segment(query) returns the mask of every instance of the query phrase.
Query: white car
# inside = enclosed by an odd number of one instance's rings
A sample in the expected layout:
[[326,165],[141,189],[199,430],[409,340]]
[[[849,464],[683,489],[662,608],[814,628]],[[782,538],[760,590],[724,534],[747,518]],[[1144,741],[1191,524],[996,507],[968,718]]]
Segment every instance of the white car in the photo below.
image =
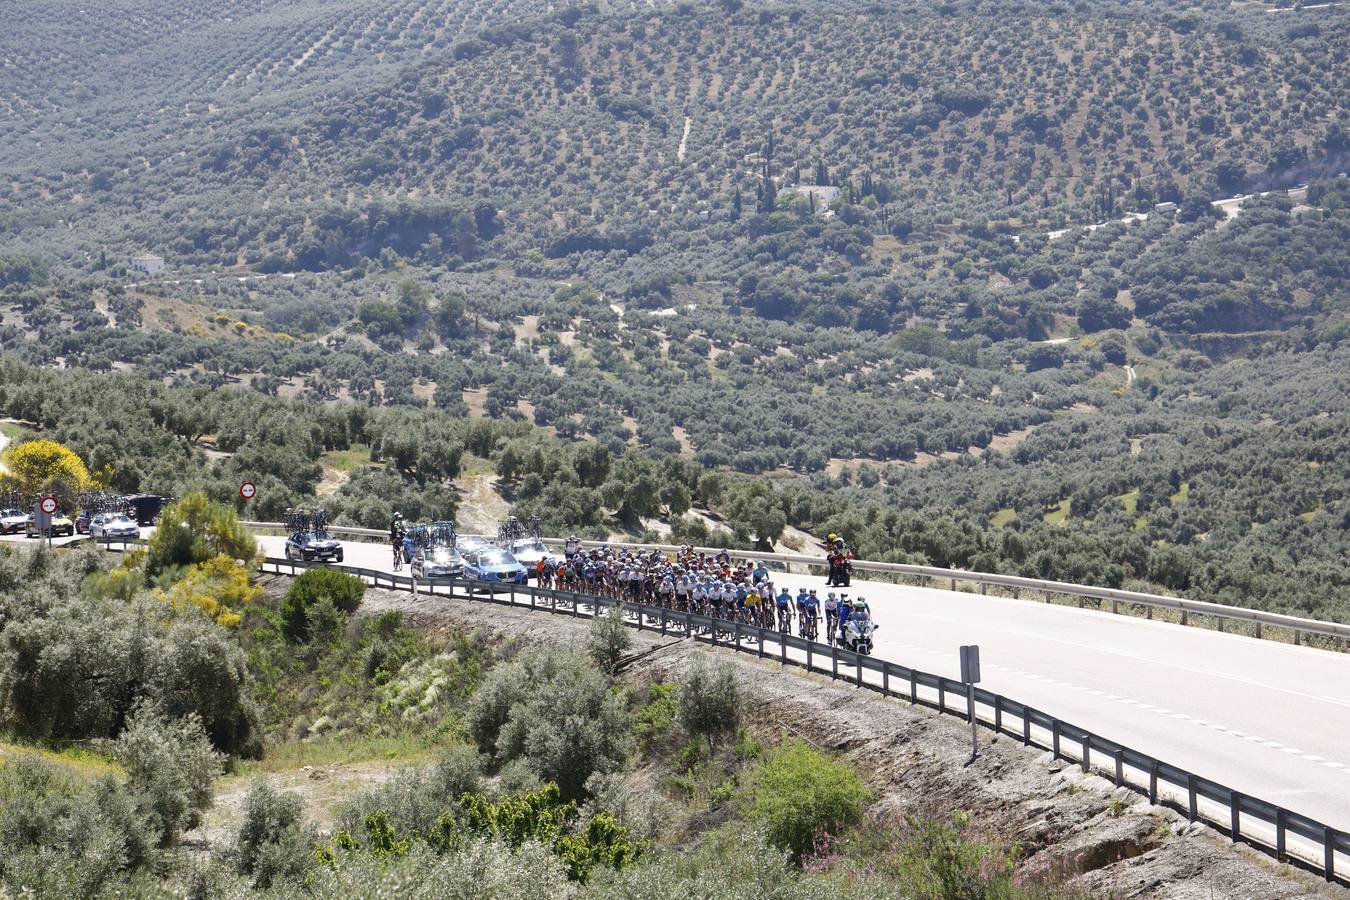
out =
[[140,536],[139,526],[124,514],[101,514],[95,516],[90,520],[89,533],[92,538],[132,538]]
[[533,578],[537,571],[536,566],[542,559],[551,559],[555,565],[560,561],[558,557],[550,551],[540,538],[523,538],[512,542],[509,548],[512,555],[525,567]]
[[28,514],[18,509],[5,509],[0,511],[0,534],[17,534],[25,530]]
[[460,554],[465,555],[474,552],[491,549],[495,547],[492,541],[485,537],[477,535],[458,535],[456,541],[456,548]]

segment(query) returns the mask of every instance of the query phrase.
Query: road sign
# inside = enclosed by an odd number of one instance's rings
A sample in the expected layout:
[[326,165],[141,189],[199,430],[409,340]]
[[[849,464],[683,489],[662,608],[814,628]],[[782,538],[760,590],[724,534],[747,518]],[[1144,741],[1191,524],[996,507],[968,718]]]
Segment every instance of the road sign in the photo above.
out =
[[971,727],[972,747],[972,755],[967,765],[974,762],[978,754],[976,709],[975,700],[975,684],[981,681],[979,649],[978,645],[962,645],[960,649],[960,659],[961,681],[967,686],[968,714]]
[[960,658],[961,682],[968,684],[978,683],[981,679],[979,649],[978,645],[965,645],[960,647]]
[[39,505],[42,512],[50,516],[56,513],[58,506],[56,498],[49,495],[42,498]]
[[242,483],[239,489],[240,496],[245,500],[251,500],[256,496],[257,490],[255,485],[251,482],[246,481]]

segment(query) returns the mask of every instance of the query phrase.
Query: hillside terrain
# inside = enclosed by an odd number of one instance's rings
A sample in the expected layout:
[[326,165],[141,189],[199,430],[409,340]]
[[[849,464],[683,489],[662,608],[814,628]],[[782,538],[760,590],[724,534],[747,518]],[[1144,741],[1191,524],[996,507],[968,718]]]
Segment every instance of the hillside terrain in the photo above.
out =
[[[161,433],[129,436],[99,422],[97,379],[60,398],[33,371],[14,376],[3,411],[108,462],[120,488],[169,491],[183,484],[272,477],[262,503],[273,513],[319,494],[345,519],[378,526],[391,507],[446,510],[468,496],[483,528],[507,511],[543,515],[551,529],[638,533],[649,525],[693,540],[724,524],[725,539],[771,545],[786,528],[844,531],[865,555],[1154,588],[1329,617],[1347,616],[1344,347],[1347,333],[1347,111],[1340,95],[1350,17],[1338,4],[1270,13],[1263,6],[961,3],[897,8],[862,3],[579,5],[546,12],[529,3],[365,2],[161,6],[144,0],[95,9],[44,5],[4,38],[4,106],[22,126],[0,137],[0,347],[28,364],[146,376],[197,408],[189,416],[165,416],[159,396],[130,386],[123,421],[150,420]],[[550,462],[574,441],[603,446],[613,470]],[[296,434],[302,404],[323,404],[342,425]],[[238,412],[248,392],[278,398],[272,420]],[[128,258],[148,250],[165,257],[163,274],[133,273]],[[514,423],[467,440],[462,416]],[[145,444],[173,438],[175,456],[143,458]],[[259,453],[258,441],[297,449],[296,458]],[[51,46],[50,66],[31,65],[36,48]],[[455,441],[434,452],[405,441]],[[649,470],[652,483],[616,485]]]

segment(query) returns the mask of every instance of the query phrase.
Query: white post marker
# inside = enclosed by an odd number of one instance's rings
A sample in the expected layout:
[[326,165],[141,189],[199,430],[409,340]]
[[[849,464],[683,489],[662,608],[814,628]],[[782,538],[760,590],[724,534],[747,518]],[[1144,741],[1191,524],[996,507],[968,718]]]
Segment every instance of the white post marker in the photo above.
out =
[[981,681],[979,649],[978,645],[962,645],[960,649],[960,662],[961,680],[967,687],[969,721],[971,726],[972,746],[972,755],[967,765],[974,762],[978,754],[977,739],[977,725],[975,701],[975,684]]
[[239,489],[239,494],[245,501],[249,501],[255,498],[257,491],[255,484],[246,480],[241,485]]

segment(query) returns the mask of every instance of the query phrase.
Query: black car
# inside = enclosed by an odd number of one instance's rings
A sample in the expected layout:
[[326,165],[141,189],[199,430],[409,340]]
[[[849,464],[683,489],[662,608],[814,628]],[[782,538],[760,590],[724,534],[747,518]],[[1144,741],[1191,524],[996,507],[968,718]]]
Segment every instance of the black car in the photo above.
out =
[[124,501],[131,516],[139,526],[146,526],[153,525],[163,507],[169,502],[168,498],[152,495],[143,494],[125,497]]
[[343,562],[343,545],[326,531],[305,531],[293,533],[285,542],[285,554],[287,559],[307,561],[319,560]]

